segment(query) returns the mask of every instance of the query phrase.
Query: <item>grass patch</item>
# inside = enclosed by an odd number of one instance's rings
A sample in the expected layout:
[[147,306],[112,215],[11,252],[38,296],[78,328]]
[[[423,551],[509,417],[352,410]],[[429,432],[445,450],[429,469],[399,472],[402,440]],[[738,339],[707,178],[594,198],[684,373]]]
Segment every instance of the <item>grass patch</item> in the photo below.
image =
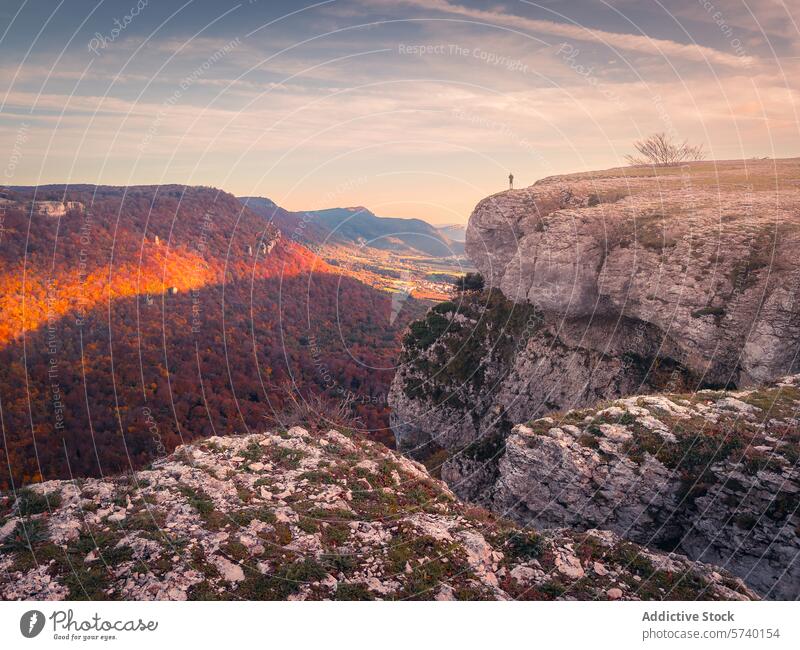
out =
[[181,486],[180,491],[187,499],[190,505],[198,511],[201,515],[205,516],[214,511],[214,504],[210,497],[206,493],[201,490],[191,488],[187,486]]
[[276,445],[270,447],[267,453],[269,460],[278,466],[284,469],[297,469],[301,461],[305,455],[302,451],[297,450],[286,447]]
[[345,574],[355,569],[356,565],[356,561],[352,555],[347,553],[329,553],[321,555],[319,559],[322,565],[332,573],[336,574],[341,573]]
[[194,489],[187,486],[182,486],[179,491],[184,495],[191,506],[198,512],[208,528],[212,530],[217,530],[223,527],[227,522],[227,518],[221,513],[216,510],[213,502],[209,496],[203,491],[199,489]]
[[325,568],[314,560],[307,558],[300,561],[286,565],[277,570],[269,579],[273,590],[280,599],[284,599],[290,595],[298,591],[301,587],[310,582],[321,580],[327,575]]
[[502,532],[497,536],[495,544],[499,546],[504,554],[507,561],[512,563],[529,561],[540,557],[544,548],[544,542],[542,538],[538,533],[528,530],[517,530],[511,529]]
[[5,538],[0,546],[0,551],[13,553],[16,552],[32,552],[33,547],[37,544],[44,542],[48,539],[47,530],[45,523],[39,520],[32,520],[28,519],[19,521],[13,531]]
[[252,442],[242,451],[238,453],[248,462],[255,462],[261,460],[265,453],[263,447],[257,442]]
[[375,599],[363,583],[340,583],[337,587],[334,597],[334,600],[341,601],[370,601]]
[[50,511],[59,507],[61,503],[61,498],[60,493],[54,491],[49,493],[41,494],[29,488],[23,488],[17,494],[16,509],[20,517],[28,517]]

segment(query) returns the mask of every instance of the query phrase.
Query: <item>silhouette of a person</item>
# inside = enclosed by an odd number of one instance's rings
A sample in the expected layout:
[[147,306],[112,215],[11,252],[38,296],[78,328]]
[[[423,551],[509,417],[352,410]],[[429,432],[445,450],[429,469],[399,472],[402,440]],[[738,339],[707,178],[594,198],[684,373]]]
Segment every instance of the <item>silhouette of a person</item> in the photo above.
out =
[[513,189],[513,183],[514,177],[513,173],[510,173],[508,177],[509,183],[509,189]]

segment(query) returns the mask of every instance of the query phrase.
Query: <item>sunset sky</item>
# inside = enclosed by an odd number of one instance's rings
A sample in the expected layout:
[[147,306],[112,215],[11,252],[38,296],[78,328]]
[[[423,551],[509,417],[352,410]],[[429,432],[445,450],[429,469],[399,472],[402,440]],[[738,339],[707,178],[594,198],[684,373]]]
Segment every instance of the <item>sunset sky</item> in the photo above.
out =
[[479,198],[505,187],[510,170],[521,187],[547,175],[621,165],[634,140],[657,130],[704,145],[712,159],[799,155],[800,7],[788,0],[564,0],[481,2],[454,0],[329,0],[313,4],[268,0],[62,0],[4,0],[0,6],[0,89],[1,184],[22,185],[53,183],[155,184],[180,183],[215,186],[236,194],[266,196],[293,210],[364,204],[380,215],[418,217],[439,223],[464,222]]

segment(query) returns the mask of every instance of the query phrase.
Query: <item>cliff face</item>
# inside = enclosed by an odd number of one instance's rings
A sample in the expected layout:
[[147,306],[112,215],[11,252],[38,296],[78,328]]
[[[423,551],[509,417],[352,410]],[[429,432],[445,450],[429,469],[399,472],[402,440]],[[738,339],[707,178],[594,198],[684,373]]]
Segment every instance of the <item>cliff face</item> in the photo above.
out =
[[800,370],[800,229],[800,191],[793,180],[800,171],[800,160],[695,163],[685,168],[630,168],[546,179],[526,189],[502,192],[478,203],[467,228],[467,251],[493,291],[438,306],[409,336],[389,399],[394,409],[393,427],[400,447],[411,451],[422,445],[450,448],[466,445],[487,432],[503,429],[504,418],[512,422],[632,393],[691,388],[753,386]]
[[[390,389],[393,428],[399,448],[410,455],[424,457],[440,448],[459,451],[482,437],[507,434],[512,424],[555,410],[594,403],[602,399],[663,387],[668,383],[681,387],[689,381],[688,372],[677,364],[657,358],[655,346],[645,336],[634,342],[624,336],[619,322],[596,321],[591,333],[598,347],[604,341],[606,352],[592,348],[587,337],[570,327],[555,328],[534,305],[511,303],[498,289],[482,293],[470,293],[432,308],[424,320],[414,323],[404,341],[401,362]],[[462,485],[461,494],[474,499],[474,491],[464,492]]]
[[443,483],[431,478],[422,466],[364,439],[335,431],[311,433],[297,426],[287,431],[234,437],[216,437],[179,449],[150,469],[128,477],[49,482],[35,485],[15,495],[0,495],[0,599],[359,599],[749,599],[757,596],[729,573],[676,555],[643,549],[607,531],[524,530],[485,511],[459,503]]
[[499,287],[510,300],[533,303],[555,321],[584,329],[589,347],[605,352],[605,342],[591,339],[595,319],[625,320],[621,325],[633,338],[654,335],[660,354],[684,366],[708,383],[744,385],[767,381],[800,369],[797,351],[800,340],[800,258],[796,253],[800,244],[800,190],[796,185],[800,161],[796,160],[693,163],[685,168],[625,169],[545,179],[528,188],[494,195],[480,202],[470,218],[467,234],[467,253],[492,286]]
[[800,425],[800,376],[788,377],[773,387],[732,393],[708,391],[682,395],[637,396],[620,399],[603,408],[573,411],[514,427],[500,456],[496,482],[484,495],[495,510],[536,526],[603,527],[647,546],[676,550],[690,557],[721,566],[739,576],[764,597],[795,600],[800,594]]
[[[400,449],[427,460],[458,495],[526,523],[544,526],[606,527],[650,547],[674,548],[728,567],[770,597],[797,597],[798,508],[796,379],[750,399],[747,392],[695,393],[699,389],[740,390],[765,385],[800,371],[800,193],[796,186],[800,160],[694,163],[684,168],[631,168],[545,179],[526,189],[503,192],[478,203],[467,229],[467,252],[488,283],[487,290],[459,295],[411,327],[390,395],[393,428]],[[646,393],[683,393],[681,398],[656,397],[680,414],[665,422],[657,406],[648,407]],[[614,405],[610,415],[576,414],[575,410],[632,395],[642,395]],[[517,425],[560,411],[538,436]],[[761,467],[762,456],[776,461]]]

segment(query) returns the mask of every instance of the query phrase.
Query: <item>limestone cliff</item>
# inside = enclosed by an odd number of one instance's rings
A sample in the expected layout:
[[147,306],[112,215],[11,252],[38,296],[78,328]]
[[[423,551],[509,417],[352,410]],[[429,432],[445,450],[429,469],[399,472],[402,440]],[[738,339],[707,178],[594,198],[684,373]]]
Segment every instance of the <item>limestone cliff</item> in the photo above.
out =
[[545,179],[528,188],[503,192],[478,203],[467,228],[467,251],[493,291],[441,305],[411,332],[390,396],[394,412],[393,428],[401,448],[410,449],[430,443],[448,448],[465,445],[489,431],[501,430],[504,419],[516,422],[554,410],[592,405],[596,400],[661,389],[740,387],[762,383],[800,370],[800,218],[799,159],[776,161],[712,162],[672,168],[628,168]]
[[[676,428],[663,422],[670,454],[696,452],[687,440],[701,445],[709,474],[700,472],[699,485],[712,475],[721,494],[687,496],[683,465],[651,448],[654,432],[635,428],[620,432],[619,445],[636,447],[636,459],[604,448],[574,422],[537,456],[520,442],[525,431],[516,424],[633,395],[681,392],[689,403],[704,389],[739,391],[766,385],[800,370],[800,191],[797,187],[800,160],[710,162],[670,168],[628,168],[545,179],[528,188],[503,192],[478,203],[467,229],[467,252],[488,283],[485,291],[460,293],[411,326],[391,391],[392,425],[400,449],[433,467],[457,494],[526,523],[583,528],[603,525],[645,545],[681,548],[691,556],[725,564],[770,597],[797,597],[795,567],[798,553],[796,446],[798,395],[776,417],[772,406],[754,403],[747,415],[729,420],[718,400],[740,401],[739,393],[718,393],[705,421],[700,406]],[[761,470],[748,473],[750,451],[783,458],[776,467],[784,488]],[[741,434],[758,441],[736,443],[737,455],[722,454],[727,464],[717,466],[713,450],[727,451],[727,437]],[[559,508],[544,508],[554,494],[576,497]],[[585,469],[591,478],[577,492],[569,481]],[[556,463],[559,452],[564,470],[549,478],[547,459]],[[619,509],[595,506],[616,495],[623,502]]]
[[497,512],[539,527],[608,528],[626,538],[651,547],[680,551],[692,558],[719,565],[736,574],[764,597],[787,599],[800,598],[800,376],[787,377],[774,387],[734,392],[700,391],[694,394],[635,396],[616,400],[603,408],[576,410],[514,427],[499,458],[497,481],[483,496]]
[[686,367],[707,383],[745,385],[773,379],[800,369],[797,352],[800,341],[800,219],[800,159],[772,161],[707,162],[669,168],[630,168],[544,179],[529,188],[497,194],[481,201],[471,216],[467,232],[467,253],[491,285],[500,288],[510,300],[532,303],[560,325],[574,327],[584,345],[605,353],[605,339],[592,336],[595,321],[613,319],[631,338],[649,338],[660,354]]

